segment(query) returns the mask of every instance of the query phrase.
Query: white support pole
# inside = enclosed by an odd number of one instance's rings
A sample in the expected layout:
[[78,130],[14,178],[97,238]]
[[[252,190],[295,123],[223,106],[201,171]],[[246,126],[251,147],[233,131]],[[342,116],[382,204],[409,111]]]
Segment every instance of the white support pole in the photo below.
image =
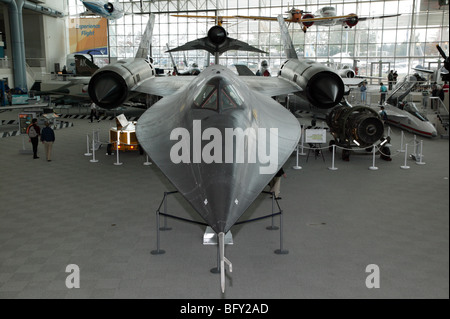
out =
[[116,154],[117,152],[116,157],[116,163],[115,161],[114,165],[119,166],[123,164],[124,163],[119,162],[119,151],[120,137],[120,133],[118,129],[117,131],[117,139]]
[[332,156],[332,167],[327,168],[330,170],[335,170],[339,169],[334,166],[335,162],[335,158],[336,144],[333,144],[332,147],[333,147]]
[[405,150],[403,148],[404,138],[404,134],[402,130],[401,133],[401,146],[400,150],[397,151],[400,152],[405,152]]
[[98,161],[95,157],[95,150],[94,139],[94,135],[93,133],[92,142],[92,152],[93,158],[89,161],[93,163],[99,162]]
[[[419,162],[416,161],[416,164],[420,165],[424,165],[427,163],[423,162],[423,140],[421,140],[420,143],[420,154],[418,154],[419,160]],[[417,160],[417,157],[416,158]]]
[[400,167],[403,169],[408,169],[411,167],[407,165],[407,155],[408,157],[407,150],[408,144],[406,144],[405,147],[404,165]]
[[90,152],[90,145],[89,136],[87,133],[87,152],[83,155],[87,156],[91,156],[93,154],[91,153]]
[[146,162],[143,163],[143,165],[147,166],[152,165],[152,162],[149,161],[149,158],[147,154],[146,155]]
[[293,169],[298,170],[302,169],[301,165],[300,167],[299,164],[299,146],[297,143],[296,154],[296,165],[292,167]]
[[415,152],[411,155],[415,158],[417,158],[417,147],[418,147],[416,135],[414,135],[414,147],[413,152]]
[[301,129],[301,151],[298,155],[306,156],[305,155],[307,154],[304,151],[304,146],[305,136],[304,131],[305,133],[304,127],[302,124]]
[[369,167],[369,170],[378,170],[378,167],[375,166],[375,162],[376,152],[376,147],[377,146],[373,145],[373,161],[372,166]]
[[[389,125],[388,128],[387,136],[389,139],[390,141],[391,129]],[[387,147],[391,147],[393,146],[389,143],[387,143],[386,145]]]

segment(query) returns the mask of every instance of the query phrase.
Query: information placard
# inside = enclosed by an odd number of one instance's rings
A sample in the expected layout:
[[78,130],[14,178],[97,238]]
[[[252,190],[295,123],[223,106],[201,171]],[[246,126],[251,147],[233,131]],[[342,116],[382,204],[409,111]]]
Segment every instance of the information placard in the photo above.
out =
[[319,144],[326,143],[326,130],[324,129],[306,129],[305,132],[305,142],[308,143],[313,143]]
[[20,134],[27,134],[27,132],[26,132],[29,125],[30,125],[33,118],[36,118],[36,113],[20,113],[19,116],[19,126]]

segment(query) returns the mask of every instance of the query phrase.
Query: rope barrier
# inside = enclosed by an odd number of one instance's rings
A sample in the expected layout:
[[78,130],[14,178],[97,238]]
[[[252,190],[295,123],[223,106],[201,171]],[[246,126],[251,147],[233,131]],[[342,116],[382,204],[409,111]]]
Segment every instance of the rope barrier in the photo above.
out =
[[[416,135],[405,143],[404,138],[404,134],[401,130],[401,149],[392,154],[386,154],[383,150],[384,147],[393,146],[389,144],[383,145],[374,145],[371,147],[373,156],[372,166],[368,169],[375,170],[379,169],[375,165],[375,154],[378,153],[382,156],[389,158],[392,158],[398,156],[402,153],[405,153],[405,163],[400,168],[407,169],[410,167],[406,165],[407,157],[408,157],[407,150],[407,145],[413,144],[414,148],[414,153],[410,155],[415,160],[417,165],[422,165],[427,164],[423,160],[423,140],[417,141]],[[335,159],[336,149],[351,151],[361,151],[368,152],[367,149],[369,148],[349,148],[337,145],[336,143],[331,145],[322,147],[310,147],[303,145],[302,148],[309,150],[323,150],[332,148],[332,166],[327,168],[330,170],[338,170],[335,166]],[[301,166],[299,166],[298,158],[299,152],[299,145],[297,145],[297,151],[296,166],[291,167],[294,169],[301,169]],[[405,149],[403,151],[403,145],[405,145]]]

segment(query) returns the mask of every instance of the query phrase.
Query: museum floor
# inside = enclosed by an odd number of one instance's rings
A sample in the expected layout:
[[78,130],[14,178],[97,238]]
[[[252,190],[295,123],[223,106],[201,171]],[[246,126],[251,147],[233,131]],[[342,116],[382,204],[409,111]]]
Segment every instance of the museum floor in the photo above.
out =
[[[105,155],[105,147],[96,153],[97,163],[90,163],[91,157],[86,157],[86,135],[100,128],[100,139],[105,142],[109,126],[116,125],[112,120],[90,123],[85,119],[69,119],[75,126],[57,130],[52,163],[44,160],[43,145],[39,146],[40,159],[34,160],[30,154],[20,154],[23,138],[19,136],[0,138],[0,298],[221,298],[220,277],[208,271],[216,265],[216,247],[201,244],[205,227],[168,219],[171,231],[161,233],[161,248],[167,252],[163,255],[151,255],[151,251],[156,249],[155,213],[165,192],[175,190],[155,165],[144,166],[146,158],[135,153],[120,154],[121,166],[113,165],[117,157]],[[233,264],[233,272],[227,274],[226,298],[449,298],[449,139],[423,139],[424,166],[408,159],[409,171],[400,168],[404,163],[404,153],[396,153],[400,146],[400,130],[391,128],[393,160],[389,163],[376,158],[377,171],[368,170],[373,161],[371,155],[352,155],[350,162],[343,162],[338,154],[335,165],[339,169],[331,172],[331,153],[325,152],[325,163],[319,158],[300,156],[301,171],[292,169],[296,159],[293,155],[284,166],[288,178],[282,180],[280,205],[284,213],[284,247],[290,251],[288,255],[273,254],[279,246],[279,232],[266,230],[270,219],[233,227],[234,245],[227,247],[227,256]],[[168,204],[169,212],[185,218],[200,219],[180,195],[173,195]],[[244,215],[242,220],[271,213],[271,200],[263,193]],[[68,289],[66,285],[66,266],[77,264],[80,270],[80,288]],[[366,266],[376,264],[380,271],[380,289],[368,289]],[[0,119],[17,120],[17,112],[0,113]],[[406,132],[405,141],[410,143],[414,137]],[[30,150],[30,145],[25,138],[25,147]]]

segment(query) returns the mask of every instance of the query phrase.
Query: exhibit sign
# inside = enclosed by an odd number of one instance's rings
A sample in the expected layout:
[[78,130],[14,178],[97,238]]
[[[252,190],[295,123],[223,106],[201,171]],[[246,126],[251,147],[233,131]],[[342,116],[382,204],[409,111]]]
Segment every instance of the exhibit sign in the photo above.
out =
[[70,53],[75,53],[82,54],[90,52],[93,55],[107,55],[108,42],[107,31],[107,18],[71,18],[69,21],[69,31]]
[[305,142],[308,143],[319,144],[326,143],[326,130],[324,129],[306,129],[305,132]]
[[28,113],[20,113],[19,116],[19,128],[20,134],[27,134],[27,129],[28,127],[31,123],[33,118],[36,118],[36,113],[30,112],[26,112]]

